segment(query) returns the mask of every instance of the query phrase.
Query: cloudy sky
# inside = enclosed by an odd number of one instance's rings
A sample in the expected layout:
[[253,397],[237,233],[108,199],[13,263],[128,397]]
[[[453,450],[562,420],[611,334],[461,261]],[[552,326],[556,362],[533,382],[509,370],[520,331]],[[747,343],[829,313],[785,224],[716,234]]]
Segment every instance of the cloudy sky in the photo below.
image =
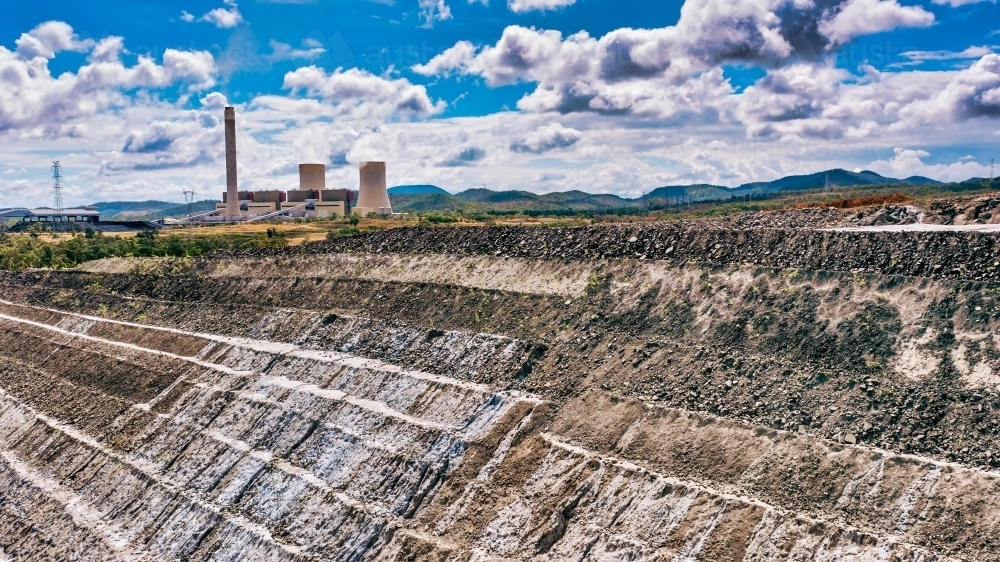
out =
[[946,181],[987,175],[1000,140],[1000,9],[990,0],[166,0],[153,1],[94,0],[76,3],[18,2],[6,6],[0,22],[0,206],[47,204],[51,160],[63,162],[68,204],[147,199],[182,201],[184,189],[194,189],[201,198],[218,198],[225,185],[222,117],[225,104],[237,106],[241,189],[295,188],[298,162],[325,162],[330,186],[357,187],[357,162],[387,160],[390,185],[432,183],[454,192],[474,187],[545,192],[573,189],[636,196],[658,186],[705,182],[728,186],[832,168],[869,169],[896,177],[923,175]]

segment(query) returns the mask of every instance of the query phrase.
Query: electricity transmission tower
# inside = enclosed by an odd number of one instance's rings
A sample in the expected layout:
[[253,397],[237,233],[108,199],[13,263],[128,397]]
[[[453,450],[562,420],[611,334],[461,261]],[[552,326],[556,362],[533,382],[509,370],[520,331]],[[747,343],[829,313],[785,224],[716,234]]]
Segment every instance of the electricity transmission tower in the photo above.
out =
[[193,207],[195,196],[195,192],[194,188],[189,189],[185,188],[183,191],[184,196],[187,207],[187,216],[189,217],[193,215]]
[[59,161],[53,161],[52,170],[52,188],[53,206],[52,227],[53,231],[59,231],[69,227],[68,223],[63,222],[67,218],[62,216],[64,212],[62,186],[61,166]]
[[52,170],[52,183],[53,209],[57,215],[63,213],[64,209],[63,203],[61,166],[59,161],[53,161]]

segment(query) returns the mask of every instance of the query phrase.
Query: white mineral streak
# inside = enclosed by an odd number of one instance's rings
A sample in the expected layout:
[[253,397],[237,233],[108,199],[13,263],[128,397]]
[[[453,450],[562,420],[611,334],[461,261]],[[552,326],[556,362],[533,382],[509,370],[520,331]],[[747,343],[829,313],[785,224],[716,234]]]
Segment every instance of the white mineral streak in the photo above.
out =
[[919,512],[917,508],[924,507],[920,504],[925,504],[927,499],[933,496],[942,475],[940,467],[936,465],[931,465],[925,475],[910,486],[904,493],[899,503],[899,512],[897,530],[900,534],[905,533],[913,524],[916,517],[925,518],[927,512]]
[[868,465],[864,471],[853,476],[847,484],[836,502],[838,506],[846,507],[858,502],[875,497],[879,492],[884,479],[885,457],[877,454],[875,459]]
[[[751,499],[648,471],[614,457],[595,454],[546,434],[551,450],[512,503],[498,513],[482,535],[471,560],[514,559],[521,560],[699,560],[728,511],[743,509],[746,517],[752,510],[761,516],[750,537],[744,560],[753,562],[779,559],[864,562],[889,560],[892,556],[910,560],[948,560],[926,554],[920,549],[892,538],[860,541],[862,535],[844,530],[821,519],[811,518]],[[555,507],[550,515],[540,520],[535,504]],[[547,551],[545,537],[557,533],[558,541]],[[921,491],[927,491],[926,479],[920,480]]]
[[[7,466],[0,467],[0,491],[10,497],[22,490],[38,490],[70,519],[39,518],[35,523],[47,533],[92,547],[92,559],[113,560],[151,559],[290,560],[304,556],[325,559],[376,559],[380,546],[392,536],[386,531],[435,495],[447,473],[461,462],[468,440],[487,432],[518,402],[539,403],[536,398],[495,393],[486,385],[405,369],[381,361],[301,349],[293,345],[170,331],[209,338],[212,349],[193,358],[89,335],[76,327],[105,320],[84,318],[61,327],[0,313],[0,319],[48,331],[56,338],[70,338],[130,353],[151,354],[186,361],[199,368],[160,393],[157,397],[130,410],[148,418],[140,435],[121,435],[136,445],[127,452],[115,450],[70,425],[36,411],[5,392],[0,398],[0,449]],[[161,406],[170,392],[180,390],[180,398]],[[101,538],[99,549],[89,537]]]
[[919,223],[914,224],[896,225],[862,226],[864,227],[847,227],[827,229],[820,229],[822,230],[852,232],[996,232],[1000,231],[1000,224],[983,224],[949,225]]
[[523,418],[516,426],[507,433],[490,459],[480,470],[476,478],[468,483],[459,499],[452,504],[436,526],[435,533],[442,534],[460,518],[464,515],[466,510],[488,483],[493,474],[503,462],[512,445],[514,440],[529,422],[531,418],[530,414]]
[[[220,348],[219,344],[239,349],[241,358],[254,358],[260,367],[277,355],[307,359],[322,362],[335,363],[351,367],[377,369],[410,377],[462,387],[479,392],[489,392],[488,385],[410,369],[376,359],[362,357],[345,352],[306,348],[298,344],[228,336],[189,331],[170,327],[155,326],[67,312],[55,309],[39,307],[24,307],[60,315],[60,321],[53,325],[41,323],[1,314],[0,318],[10,319],[45,328],[55,328],[62,332],[76,336],[85,336],[88,330],[99,323],[122,326],[139,330],[195,337],[210,341],[195,357],[182,359],[204,359],[207,354],[218,353]],[[444,347],[456,348],[460,353],[468,351],[467,347],[502,347],[497,354],[498,358],[507,358],[519,342],[502,337],[474,334],[469,338],[467,334],[447,333],[441,338],[447,340],[462,338],[469,341],[467,346],[453,345]],[[87,337],[90,341],[98,341],[151,352],[172,357],[176,355],[97,338]],[[6,300],[0,299],[0,304],[11,306],[21,306]],[[267,324],[266,318],[261,324]],[[400,340],[400,344],[409,343]],[[274,313],[280,315],[282,310]]]
[[[259,367],[275,359],[274,355],[285,355],[290,351],[298,350],[293,344],[276,344],[239,339],[188,333],[177,330],[171,332],[206,337],[221,342],[248,345],[237,353],[230,355],[240,357],[239,361],[229,361],[240,367],[232,368],[224,362],[217,363],[111,340],[72,332],[49,324],[23,319],[0,313],[0,319],[32,326],[74,337],[132,351],[138,351],[185,361],[230,375],[253,375],[255,371],[245,367]],[[307,393],[330,400],[345,401],[357,406],[391,417],[397,417],[418,425],[427,424],[440,427],[445,426],[409,416],[396,411],[383,402],[354,397],[338,390],[325,390],[314,385],[280,376],[267,375],[259,377],[257,385],[263,387],[273,386],[283,389]],[[488,392],[488,387],[437,375],[409,371],[393,366],[387,369],[385,364],[374,360],[345,356],[334,359],[327,357],[318,361],[349,368],[354,376],[360,370],[382,371],[385,376],[411,377],[423,382],[455,387],[471,394]],[[251,353],[246,353],[247,349],[265,353],[265,357],[256,357]],[[316,355],[304,354],[316,361]],[[527,397],[527,400],[537,402],[536,398]],[[242,365],[248,362],[257,363],[256,365]],[[470,417],[463,426],[471,423]]]
[[[0,444],[4,459],[26,470],[2,471],[4,495],[9,497],[19,488],[30,486],[48,493],[68,513],[74,515],[74,523],[102,521],[102,529],[113,537],[112,546],[121,552],[128,545],[140,544],[139,537],[155,527],[157,535],[154,542],[145,546],[154,559],[160,559],[178,547],[183,548],[192,537],[203,533],[204,524],[221,518],[239,527],[243,536],[268,543],[268,550],[290,552],[297,550],[274,540],[266,528],[237,516],[223,516],[221,507],[179,488],[176,483],[153,472],[148,464],[140,459],[131,459],[108,449],[81,432],[35,411],[5,393],[0,395],[0,406],[4,413],[0,420],[0,430],[5,438]],[[64,471],[71,469],[82,470],[95,462],[98,466],[88,470],[90,478],[80,489],[62,489],[56,477],[65,477]],[[43,467],[29,466],[30,462],[13,459],[39,453],[58,456]],[[137,499],[150,510],[140,514],[148,520],[131,518],[123,510]],[[11,418],[22,420],[18,427],[7,425]],[[39,446],[20,450],[32,440]],[[131,560],[130,555],[115,559]],[[169,506],[169,514],[160,511]]]
[[707,525],[697,531],[694,538],[686,544],[674,558],[673,562],[695,562],[704,547],[706,542],[715,530],[719,522],[727,510],[728,502],[723,502],[710,517]]
[[86,529],[101,538],[111,551],[125,558],[136,560],[143,559],[146,555],[133,550],[127,540],[121,536],[116,527],[107,525],[100,514],[85,504],[77,494],[52,479],[37,475],[30,467],[10,451],[0,451],[0,472],[12,471],[17,478],[38,490],[49,499],[64,507],[65,513],[71,517],[74,524]]

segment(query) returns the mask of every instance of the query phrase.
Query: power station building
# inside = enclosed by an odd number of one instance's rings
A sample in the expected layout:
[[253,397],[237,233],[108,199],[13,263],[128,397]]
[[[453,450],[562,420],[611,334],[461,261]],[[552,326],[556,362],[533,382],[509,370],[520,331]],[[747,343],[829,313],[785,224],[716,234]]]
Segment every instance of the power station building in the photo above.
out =
[[[80,232],[88,229],[108,233],[126,233],[160,229],[164,227],[162,223],[150,221],[139,221],[117,220],[112,221],[102,220],[100,213],[96,207],[86,207],[82,208],[67,208],[60,211],[53,209],[31,209],[23,208],[0,211],[0,229],[6,228],[13,232],[21,232],[28,231],[34,225],[39,225],[46,230],[69,232]],[[11,224],[8,222],[16,219],[20,219]]]
[[298,191],[288,191],[289,202],[297,201],[306,202],[311,200],[316,216],[348,216],[352,210],[353,191],[345,189],[327,190],[326,185],[326,169],[324,164],[299,164],[300,186]]
[[[293,211],[300,216],[323,217],[344,217],[351,213],[354,193],[347,189],[326,189],[325,164],[299,164],[300,184],[298,190],[282,191],[273,190],[259,191],[237,191],[235,200],[238,212],[256,216],[266,215],[280,211]],[[223,202],[216,205],[217,211],[229,212],[230,190],[223,194]]]
[[[306,189],[286,191],[241,191],[237,193],[237,207],[243,214],[256,216],[283,211],[291,211],[302,216],[325,217],[347,216],[352,210],[353,191],[345,189]],[[216,205],[217,211],[225,211],[228,206],[228,193],[224,193],[222,202]]]
[[59,211],[52,209],[16,209],[0,212],[0,219],[15,218],[20,218],[23,223],[41,223],[50,225],[83,223],[90,224],[100,222],[100,213],[95,207],[75,209],[66,209]]

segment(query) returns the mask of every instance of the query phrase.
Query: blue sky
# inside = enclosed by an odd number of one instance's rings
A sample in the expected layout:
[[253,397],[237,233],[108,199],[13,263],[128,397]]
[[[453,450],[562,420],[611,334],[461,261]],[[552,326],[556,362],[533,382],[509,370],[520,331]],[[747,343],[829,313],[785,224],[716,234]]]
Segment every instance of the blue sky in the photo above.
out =
[[59,158],[65,166],[71,204],[110,199],[180,199],[185,188],[213,198],[224,184],[219,119],[223,105],[235,104],[240,115],[240,178],[246,188],[293,188],[297,162],[325,162],[330,185],[356,186],[357,161],[387,159],[390,183],[433,183],[454,191],[481,186],[542,192],[576,189],[634,196],[661,185],[700,183],[731,185],[832,168],[869,169],[898,177],[919,174],[949,181],[987,174],[1000,137],[1000,7],[991,1],[823,0],[672,1],[618,0],[383,0],[125,2],[115,0],[68,4],[11,3],[0,23],[0,206],[44,204],[50,160]]

